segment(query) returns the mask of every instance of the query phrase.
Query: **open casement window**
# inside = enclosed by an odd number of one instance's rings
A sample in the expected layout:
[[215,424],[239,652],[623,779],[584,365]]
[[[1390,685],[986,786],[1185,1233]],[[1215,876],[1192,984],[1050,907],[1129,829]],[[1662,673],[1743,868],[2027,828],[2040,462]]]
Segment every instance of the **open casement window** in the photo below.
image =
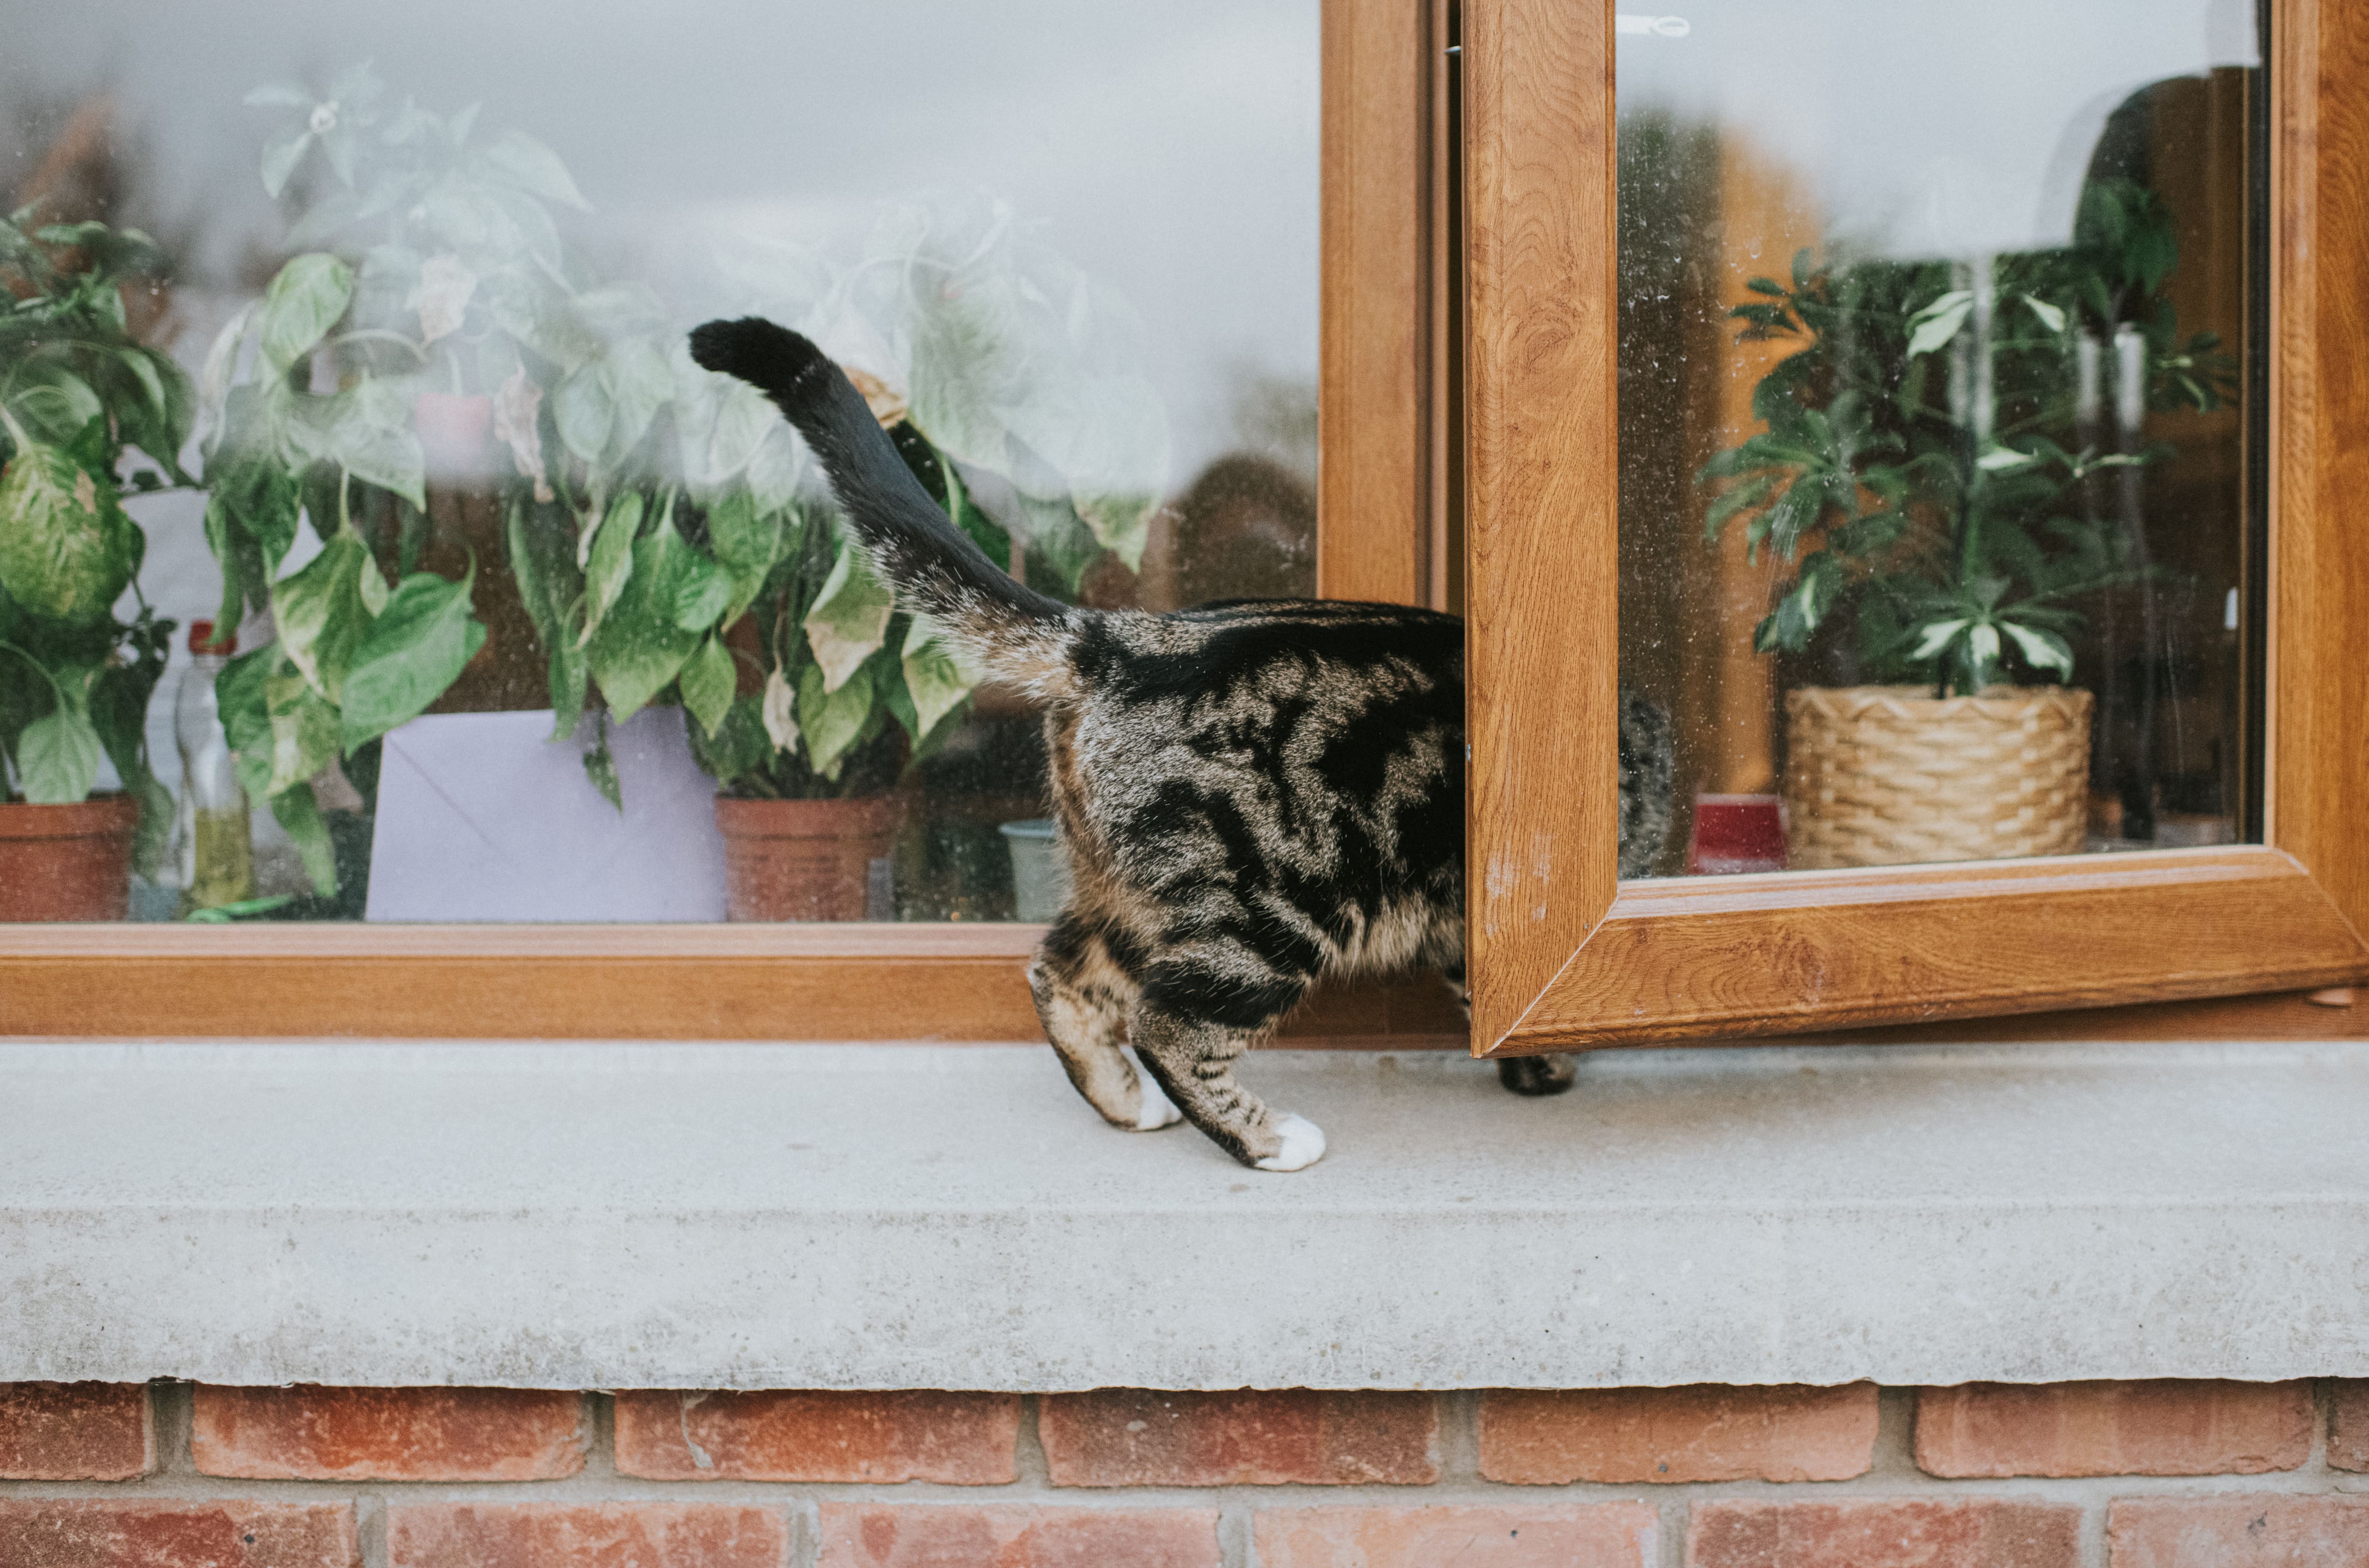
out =
[[[1766,118],[1772,97],[1820,93],[1818,71],[1764,57],[1741,109],[1717,98],[1722,33],[1777,28],[1761,7],[1711,5],[1691,18],[1617,16],[1608,0],[1464,0],[1460,16],[1466,337],[1464,541],[1470,658],[1469,904],[1475,1051],[1484,1055],[1752,1035],[2334,986],[2363,975],[2369,890],[2369,676],[2357,640],[2369,617],[2369,576],[2349,522],[2369,475],[2369,381],[2358,369],[2369,323],[2369,11],[2318,0],[2271,0],[2262,69],[2227,74],[2234,104],[2267,91],[2265,112],[2226,114],[2258,157],[2226,170],[2233,201],[2269,177],[2249,231],[2260,314],[2228,360],[2229,397],[2266,400],[2248,439],[2226,409],[2234,495],[2249,438],[2260,451],[2252,560],[2233,544],[2227,603],[2233,666],[2253,634],[2252,683],[2232,682],[2221,785],[2194,792],[2231,824],[2213,846],[2123,849],[2123,804],[2096,775],[2067,853],[1625,881],[1617,876],[1618,700],[1650,595],[1622,572],[1639,524],[1623,398],[1651,395],[1630,262],[1650,237],[1620,166],[1661,155],[1664,201],[1688,156],[1731,203],[1779,206],[1786,129]],[[2048,292],[2095,238],[2091,200],[2154,201],[2109,154],[2120,119],[2109,115],[2055,211],[2007,238],[1921,236],[1925,207],[1864,215],[1854,237],[1792,217],[1796,242],[1765,246],[1715,303],[1766,306],[1760,338],[1834,348],[1888,311],[1931,372],[1916,383],[1900,358],[1848,413],[1839,350],[1671,462],[1697,552],[1720,484],[1763,483],[1730,509],[1738,532],[1777,509],[1784,481],[1811,483],[1816,452],[1708,461],[1756,432],[1859,432],[1825,503],[1756,536],[1760,597],[1742,620],[1701,618],[1713,659],[1754,669],[1754,619],[1798,677],[1819,649],[1775,624],[1811,547],[1838,559],[1833,584],[1875,593],[1841,532],[1891,507],[1887,536],[1999,515],[1999,475],[2040,465],[2040,442],[2011,434],[2008,407],[2012,354],[2057,343],[2060,462],[2117,451],[2127,472],[2162,430],[2147,402],[2125,421],[2135,439],[2098,438],[2100,383],[2165,345],[2113,302]],[[1912,620],[1847,651],[1895,663],[1988,625],[1957,676],[2044,676],[2095,624],[2041,617],[2017,627],[2001,569],[1954,615],[1906,596]],[[1984,159],[2007,157],[1984,125],[1946,122],[1962,92],[1918,100],[1898,122],[1856,93],[1865,121],[1830,120],[1795,168],[1864,171],[1882,143],[1951,137],[1978,197]],[[1885,431],[1871,403],[1897,411],[1922,397],[1889,459],[1954,476],[1962,514],[1864,456]],[[1622,90],[1654,69],[1631,44],[1697,51],[1660,101]],[[2128,803],[2161,847],[2186,797],[2157,780]],[[1889,74],[1924,85],[1992,56],[1951,49]],[[1680,711],[1679,812],[1720,776],[1689,761]],[[1790,782],[1784,825],[1798,866],[1813,801]],[[1776,771],[1794,781],[1808,769],[1798,715]],[[2046,88],[2022,71],[1993,77],[2008,107]],[[1858,74],[1882,70],[1873,36],[1835,54]],[[2079,29],[2049,24],[2014,48],[2059,51]],[[1935,688],[1952,680],[1947,651],[1911,677]],[[2114,482],[2100,484],[2107,521],[2087,536],[2112,540]],[[2259,766],[2237,760],[2254,703]],[[1780,29],[1847,23],[1848,4]],[[1779,349],[1750,344],[1752,376],[1765,375]],[[2127,91],[2133,72],[2107,61],[2100,80]],[[1935,26],[1984,27],[1982,4]],[[1761,139],[1726,133],[1759,109]],[[2226,47],[2253,65],[2251,28]],[[2079,517],[2047,526],[2074,547]]]

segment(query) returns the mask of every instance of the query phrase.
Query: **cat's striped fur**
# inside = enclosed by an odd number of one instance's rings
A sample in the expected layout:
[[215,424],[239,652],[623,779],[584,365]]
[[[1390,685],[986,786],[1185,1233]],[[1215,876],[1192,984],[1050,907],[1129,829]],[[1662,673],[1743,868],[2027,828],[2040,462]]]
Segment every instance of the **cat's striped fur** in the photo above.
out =
[[[766,391],[815,450],[862,544],[905,603],[962,646],[995,679],[1020,685],[1046,703],[1052,795],[1074,889],[1029,971],[1038,1013],[1075,1086],[1104,1117],[1123,1128],[1153,1129],[1184,1116],[1246,1165],[1299,1170],[1323,1152],[1323,1134],[1304,1118],[1273,1111],[1235,1079],[1234,1061],[1298,1003],[1319,977],[1436,966],[1461,992],[1463,948],[1463,632],[1457,617],[1412,608],[1312,601],[1241,601],[1158,615],[1071,608],[1016,583],[954,527],[901,461],[853,385],[810,341],[769,321],[712,322],[692,335],[694,358]],[[1621,726],[1622,874],[1648,869],[1667,830],[1671,739],[1660,710],[1627,699]],[[1540,1094],[1569,1085],[1568,1059],[1535,1058],[1503,1063],[1508,1087]],[[1155,1082],[1145,1083],[1121,1046],[1125,1039]]]

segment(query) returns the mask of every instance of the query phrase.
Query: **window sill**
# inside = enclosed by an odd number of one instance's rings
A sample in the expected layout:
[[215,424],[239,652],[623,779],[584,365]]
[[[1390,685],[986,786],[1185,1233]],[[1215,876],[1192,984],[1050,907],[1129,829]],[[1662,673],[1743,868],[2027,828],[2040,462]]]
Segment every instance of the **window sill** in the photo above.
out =
[[1246,1076],[1326,1127],[1334,1151],[1299,1176],[1242,1171],[1187,1129],[1125,1137],[1093,1118],[1042,1047],[451,1045],[422,1046],[0,1045],[0,1379],[186,1378],[221,1383],[991,1389],[1540,1386],[2369,1375],[2369,1052],[2343,1045],[1797,1047],[1605,1053],[1585,1063],[1577,1092],[1540,1103],[1504,1095],[1490,1068],[1440,1053],[1265,1052]]

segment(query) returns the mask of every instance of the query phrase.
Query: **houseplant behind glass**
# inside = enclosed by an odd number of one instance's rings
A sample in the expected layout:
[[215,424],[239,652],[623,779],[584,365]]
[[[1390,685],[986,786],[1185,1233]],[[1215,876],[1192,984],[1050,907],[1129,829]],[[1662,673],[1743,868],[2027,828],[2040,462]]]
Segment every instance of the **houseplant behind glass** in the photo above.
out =
[[[224,624],[250,602],[273,608],[280,637],[225,673],[223,707],[245,766],[312,854],[317,881],[334,875],[307,780],[337,757],[368,776],[378,735],[432,706],[475,664],[531,647],[563,740],[590,718],[589,780],[616,801],[607,729],[651,703],[681,703],[696,752],[736,799],[867,800],[850,827],[867,864],[893,813],[885,801],[906,762],[952,727],[974,681],[928,633],[901,615],[839,532],[795,438],[758,392],[691,363],[677,323],[647,286],[601,280],[560,238],[553,209],[586,206],[558,156],[522,132],[480,132],[475,109],[446,116],[392,100],[367,64],[347,71],[318,98],[295,87],[259,88],[247,101],[284,117],[264,151],[263,179],[275,195],[308,168],[319,184],[291,240],[333,246],[289,260],[258,306],[227,329],[210,363],[209,538],[225,572]],[[1110,302],[1016,235],[1010,212],[990,201],[944,201],[889,210],[856,266],[835,270],[810,255],[768,273],[764,307],[856,335],[877,372],[908,385],[917,414],[898,430],[959,521],[999,562],[1019,558],[1037,586],[1074,598],[1080,575],[1108,553],[1134,567],[1167,464],[1165,417],[1141,379],[1108,365]],[[1004,522],[971,502],[956,461],[1009,494]],[[490,504],[440,501],[438,454]],[[324,542],[319,556],[282,576],[302,515]],[[495,519],[438,556],[444,517]],[[316,361],[336,387],[315,394]]]
[[[2155,588],[2140,517],[2103,504],[2101,476],[2159,464],[2171,449],[2143,441],[2146,412],[2218,408],[2231,393],[2230,366],[2209,334],[2181,341],[2164,286],[2179,259],[2169,215],[2152,191],[2118,178],[2086,187],[2071,246],[1963,262],[1868,260],[1821,266],[1802,251],[1788,282],[1753,279],[1762,301],[1735,307],[1747,338],[1803,341],[1755,387],[1754,411],[1766,429],[1706,464],[1700,479],[1728,482],[1708,508],[1707,533],[1744,526],[1752,550],[1773,549],[1793,568],[1754,640],[1760,653],[1797,653],[1846,609],[1853,615],[1859,666],[1883,685],[1789,692],[1789,863],[1802,868],[2077,851],[2087,818],[2089,695],[2073,688],[2072,631],[2115,589]],[[2103,418],[2109,400],[2119,406],[2111,445]]]
[[[128,336],[120,288],[127,278],[162,274],[162,259],[146,235],[92,223],[36,227],[28,209],[0,223],[0,755],[7,785],[0,811],[0,921],[123,919],[132,870],[154,870],[172,824],[173,802],[148,765],[144,728],[147,704],[165,666],[173,623],[156,618],[136,589],[146,539],[120,504],[125,451],[137,447],[155,466],[133,472],[131,487],[144,492],[189,483],[177,460],[190,430],[196,399],[187,378],[168,356]],[[128,586],[139,602],[132,620],[118,620],[113,606]],[[112,762],[122,793],[97,793],[102,764]]]

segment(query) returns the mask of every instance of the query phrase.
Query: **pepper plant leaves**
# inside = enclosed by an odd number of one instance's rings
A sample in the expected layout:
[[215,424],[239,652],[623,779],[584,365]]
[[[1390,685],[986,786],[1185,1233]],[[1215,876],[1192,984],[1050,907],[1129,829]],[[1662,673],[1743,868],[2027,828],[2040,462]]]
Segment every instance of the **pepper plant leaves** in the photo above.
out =
[[296,256],[281,269],[266,292],[259,347],[266,364],[275,375],[284,373],[301,358],[311,351],[345,312],[351,299],[356,280],[351,268],[340,258],[321,252]]
[[454,582],[424,571],[406,578],[371,624],[344,682],[340,709],[340,741],[346,753],[418,715],[448,689],[486,641],[486,631],[473,614],[472,597],[475,569],[474,561],[464,579]]
[[18,604],[36,614],[76,626],[102,621],[132,578],[140,534],[116,501],[115,490],[58,448],[33,441],[21,447],[0,475],[0,584]]
[[849,681],[866,658],[883,645],[894,606],[893,593],[875,576],[858,550],[843,537],[834,566],[803,622],[825,692],[835,692]]

